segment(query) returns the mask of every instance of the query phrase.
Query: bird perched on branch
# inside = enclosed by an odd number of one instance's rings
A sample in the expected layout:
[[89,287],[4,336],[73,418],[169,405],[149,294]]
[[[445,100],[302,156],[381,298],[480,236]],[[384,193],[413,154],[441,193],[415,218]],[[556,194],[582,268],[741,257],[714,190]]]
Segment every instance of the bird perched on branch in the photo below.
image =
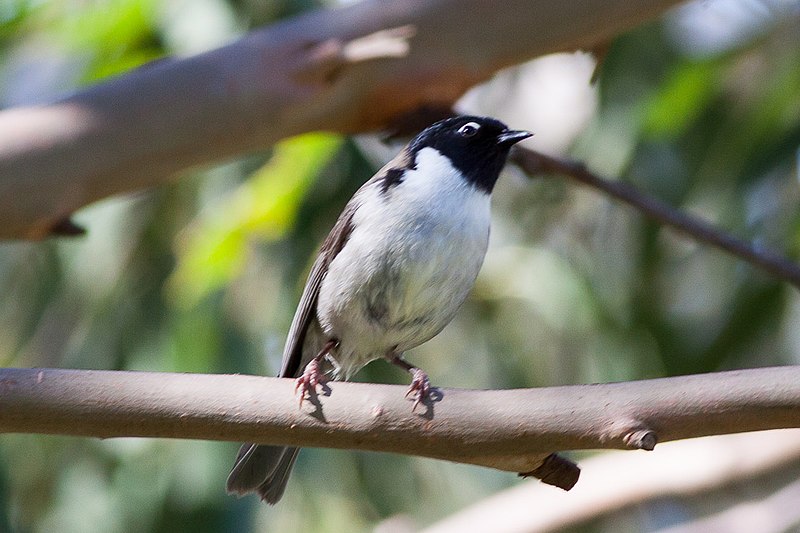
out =
[[[510,130],[498,120],[484,117],[462,116],[443,120],[425,129],[354,194],[325,240],[312,267],[287,337],[279,377],[295,377],[300,403],[330,374],[332,378],[346,380],[372,360],[383,358],[411,373],[412,379],[407,395],[414,399],[414,408],[427,400],[431,387],[426,372],[402,359],[403,352],[430,340],[452,320],[474,283],[485,256],[490,231],[490,195],[513,145],[531,136],[530,132]],[[242,495],[255,491],[271,505],[281,498],[300,448],[245,443],[241,447],[227,482],[227,492]]]

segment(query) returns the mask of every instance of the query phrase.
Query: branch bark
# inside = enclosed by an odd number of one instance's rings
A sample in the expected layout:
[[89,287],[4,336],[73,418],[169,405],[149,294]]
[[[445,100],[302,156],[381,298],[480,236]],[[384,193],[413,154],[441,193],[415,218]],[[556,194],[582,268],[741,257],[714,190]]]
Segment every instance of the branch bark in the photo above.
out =
[[663,12],[679,0],[546,0],[533,4],[524,0],[508,0],[500,10],[495,3],[478,0],[367,0],[345,8],[316,11],[256,32],[231,45],[195,57],[159,61],[50,105],[0,111],[0,238],[41,238],[64,229],[74,233],[75,228],[64,221],[74,210],[100,198],[159,185],[180,170],[267,146],[284,137],[310,131],[367,132],[387,125],[393,118],[428,104],[452,104],[467,88],[490,77],[497,70],[549,52],[592,47]]
[[800,426],[800,367],[776,367],[623,383],[512,390],[471,390],[439,389],[439,397],[422,412],[413,413],[401,386],[332,382],[326,392],[298,410],[293,380],[250,376],[46,369],[0,369],[0,433],[36,433],[102,437],[159,437],[259,442],[282,445],[356,449],[410,454],[519,472],[535,470],[552,451],[602,448],[651,449],[658,442],[701,436]]

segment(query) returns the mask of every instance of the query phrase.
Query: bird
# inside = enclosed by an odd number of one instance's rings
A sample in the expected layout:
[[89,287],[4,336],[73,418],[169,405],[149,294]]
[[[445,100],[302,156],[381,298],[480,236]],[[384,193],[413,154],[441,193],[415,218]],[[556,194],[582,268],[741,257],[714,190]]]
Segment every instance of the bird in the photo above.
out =
[[[370,361],[383,358],[412,374],[407,396],[414,400],[413,410],[429,398],[431,387],[427,373],[404,359],[402,353],[433,338],[451,321],[471,290],[484,260],[489,240],[491,194],[513,145],[533,135],[525,130],[512,130],[495,118],[463,115],[440,120],[420,132],[398,154],[355,192],[325,239],[311,269],[286,339],[279,377],[294,378],[300,404],[328,379],[347,380]],[[281,499],[300,448],[245,443],[241,446],[226,484],[227,492],[240,496],[255,492],[271,506]]]

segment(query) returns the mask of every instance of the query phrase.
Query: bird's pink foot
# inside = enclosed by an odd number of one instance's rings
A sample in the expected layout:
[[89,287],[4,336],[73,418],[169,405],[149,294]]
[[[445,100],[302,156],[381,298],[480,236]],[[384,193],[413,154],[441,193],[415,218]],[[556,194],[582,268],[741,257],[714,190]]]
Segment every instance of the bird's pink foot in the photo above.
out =
[[414,412],[418,405],[419,405],[429,398],[431,386],[428,376],[424,371],[415,367],[409,370],[412,375],[412,381],[406,394],[407,399],[411,394],[415,401],[411,411]]
[[316,358],[310,361],[305,368],[302,375],[295,379],[295,394],[299,394],[299,403],[301,407],[306,396],[310,397],[315,392],[318,385],[323,384],[327,379],[325,375],[321,372],[321,362]]

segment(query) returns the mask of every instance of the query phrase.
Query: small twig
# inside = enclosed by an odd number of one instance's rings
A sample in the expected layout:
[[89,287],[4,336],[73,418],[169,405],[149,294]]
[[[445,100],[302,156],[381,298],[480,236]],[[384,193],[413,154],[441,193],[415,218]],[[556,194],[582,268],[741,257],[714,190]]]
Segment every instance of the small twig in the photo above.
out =
[[546,457],[539,467],[530,472],[517,474],[521,477],[534,477],[542,481],[543,483],[561,488],[566,491],[570,490],[574,487],[578,480],[580,475],[580,469],[577,464],[555,453]]
[[602,191],[615,198],[635,207],[647,216],[662,224],[669,226],[702,242],[719,248],[767,272],[800,288],[800,266],[783,256],[769,250],[761,249],[739,238],[724,232],[706,221],[675,209],[660,200],[647,196],[626,183],[604,179],[590,171],[581,163],[545,155],[529,149],[519,148],[512,154],[513,161],[529,174],[546,173],[563,174],[589,186]]

